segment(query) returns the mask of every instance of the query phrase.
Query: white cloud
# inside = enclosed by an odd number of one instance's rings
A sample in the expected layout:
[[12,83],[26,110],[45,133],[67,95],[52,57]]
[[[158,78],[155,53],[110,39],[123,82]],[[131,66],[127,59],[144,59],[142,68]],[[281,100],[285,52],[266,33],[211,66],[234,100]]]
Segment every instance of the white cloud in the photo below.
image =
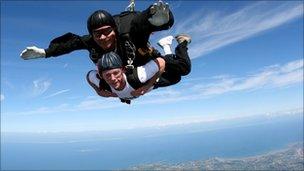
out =
[[144,95],[143,97],[147,97],[156,98],[154,97],[161,98],[174,97],[181,94],[179,91],[172,89],[174,88],[169,87],[165,89],[161,89],[158,91],[152,91]]
[[303,59],[299,60],[293,61],[282,66],[278,65],[268,67],[260,72],[253,75],[249,75],[244,78],[241,77],[237,78],[225,78],[215,83],[212,83],[208,85],[197,85],[196,89],[199,91],[201,95],[215,95],[222,94],[228,92],[246,90],[254,90],[267,87],[272,88],[280,87],[289,85],[297,83],[303,82]]
[[79,111],[80,110],[96,110],[101,109],[114,108],[118,107],[123,106],[119,99],[115,98],[105,98],[97,96],[93,98],[90,98],[86,99],[79,104],[74,107]]
[[207,114],[199,116],[188,116],[176,117],[167,119],[157,120],[144,120],[139,123],[134,124],[132,128],[136,128],[153,127],[153,128],[158,127],[165,127],[177,125],[183,125],[199,123],[209,123],[221,121],[226,121],[237,120],[252,117],[261,116],[259,117],[264,117],[267,119],[274,117],[281,116],[287,116],[291,115],[302,114],[303,112],[303,108],[290,108],[292,109],[287,109],[262,113],[246,114],[243,113],[230,115],[224,114]]
[[9,115],[32,115],[51,114],[57,113],[74,112],[87,111],[92,110],[96,110],[121,107],[126,107],[126,105],[121,103],[120,103],[119,99],[115,98],[105,98],[97,96],[93,96],[95,97],[89,97],[85,99],[78,104],[74,105],[67,104],[65,103],[63,104],[50,107],[45,107],[45,106],[32,110],[20,112],[17,112]]
[[303,68],[303,60],[297,60],[295,61],[289,62],[289,63],[282,67],[281,68],[281,72],[293,72],[291,71],[297,70]]
[[[214,76],[209,79],[202,79],[208,81],[208,82],[200,80],[193,80],[193,84],[186,83],[185,89],[183,87],[176,90],[171,87],[155,90],[133,101],[131,105],[160,104],[173,103],[175,102],[211,98],[225,93],[241,91],[251,91],[266,88],[278,88],[303,82],[303,59],[299,59],[282,65],[278,64],[266,67],[253,74],[249,74],[246,76],[234,77],[230,77],[227,75]],[[105,98],[97,96],[89,97],[78,104],[74,105],[64,104],[53,107],[42,107],[35,110],[17,113],[17,115],[24,115],[43,114],[65,112],[74,112],[94,110],[123,107],[128,107],[130,106],[122,103],[116,98]],[[185,83],[180,83],[181,87]]]
[[48,98],[56,96],[66,92],[70,91],[70,89],[63,89],[65,90],[61,90],[57,92],[45,97],[46,98]]
[[[258,90],[264,88],[277,88],[303,82],[303,59],[292,61],[283,65],[275,64],[277,65],[268,66],[253,74],[248,74],[247,76],[233,77],[226,75],[213,76],[213,77],[209,79],[197,80],[193,80],[199,83],[193,84],[187,84],[187,88],[181,88],[177,91],[171,87],[165,88],[161,88],[157,91],[155,90],[133,101],[133,104],[137,105],[154,104],[160,104],[177,102],[181,101],[201,99],[210,98],[214,96],[218,96],[225,93],[240,91],[251,91]],[[99,97],[95,98],[87,99],[77,106],[77,110],[90,110],[106,108],[112,108],[121,107],[125,105],[118,102],[117,99],[110,98],[113,101],[109,102],[110,99],[103,99]],[[208,80],[209,82],[203,81]]]
[[51,85],[51,81],[50,80],[42,79],[43,78],[35,80],[32,83],[32,94],[30,95],[35,96],[37,96],[41,95],[46,92]]
[[[146,96],[141,97],[141,100],[137,104],[169,103],[181,101],[211,98],[226,93],[240,91],[252,91],[261,89],[266,88],[278,88],[295,84],[303,82],[303,59],[295,60],[283,65],[274,65],[266,67],[257,72],[253,74],[247,74],[247,76],[231,77],[233,76],[224,75],[214,76],[209,79],[198,80],[193,80],[192,84],[179,83],[186,85],[187,88],[180,88],[178,93],[171,93],[162,98],[158,98]],[[159,92],[163,92],[167,90],[163,89]]]
[[199,11],[186,19],[182,18],[175,26],[176,27],[175,34],[186,32],[191,35],[193,39],[189,53],[192,58],[200,57],[217,49],[245,39],[267,30],[274,28],[294,19],[303,16],[303,4],[296,2],[255,2],[254,4],[229,14],[222,12],[213,12],[208,14],[204,11]]
[[63,68],[67,68],[68,67],[68,63],[66,63],[63,67]]
[[274,111],[266,113],[266,116],[271,117],[276,116],[289,115],[293,115],[301,113],[303,114],[303,107],[300,108],[288,109],[287,109],[279,111]]
[[76,111],[68,104],[60,104],[62,105],[58,105],[53,107],[40,107],[36,109],[28,111],[21,112],[15,113],[13,114],[16,115],[29,115],[42,114],[46,114],[62,112],[69,112]]
[[5,98],[5,97],[2,93],[1,95],[1,100],[2,102]]

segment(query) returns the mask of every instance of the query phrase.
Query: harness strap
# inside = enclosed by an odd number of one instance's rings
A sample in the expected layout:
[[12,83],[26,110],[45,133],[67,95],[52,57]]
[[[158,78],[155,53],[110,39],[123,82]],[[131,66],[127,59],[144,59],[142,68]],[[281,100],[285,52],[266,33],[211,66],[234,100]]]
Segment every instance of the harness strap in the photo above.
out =
[[126,64],[127,73],[129,69],[130,70],[134,69],[133,62],[135,59],[136,48],[130,37],[130,32],[133,19],[139,13],[136,11],[125,11],[118,15],[115,15],[114,18],[117,24],[118,28],[119,35],[120,41],[120,46],[122,50],[122,52],[126,58],[127,66]]
[[124,44],[125,46],[125,50],[127,58],[128,58],[126,67],[127,71],[127,72],[133,70],[134,68],[133,62],[135,58],[136,47],[135,46],[129,39],[126,39]]
[[130,85],[135,89],[137,89],[143,86],[144,84],[145,86],[145,83],[141,83],[138,76],[137,68],[136,68],[131,71],[133,72],[126,73],[127,80]]

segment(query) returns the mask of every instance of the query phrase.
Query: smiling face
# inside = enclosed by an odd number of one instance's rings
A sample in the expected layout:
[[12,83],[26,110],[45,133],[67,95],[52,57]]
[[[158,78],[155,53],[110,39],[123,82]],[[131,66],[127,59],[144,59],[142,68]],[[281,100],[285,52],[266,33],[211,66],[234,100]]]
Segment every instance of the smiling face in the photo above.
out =
[[121,90],[125,87],[126,83],[123,75],[124,71],[122,68],[116,68],[114,69],[106,70],[102,72],[102,77],[106,82],[108,84],[113,88],[117,90]]
[[110,50],[114,50],[116,45],[116,34],[114,30],[111,26],[102,26],[102,27],[95,29],[92,33],[94,41],[104,50],[106,51]]

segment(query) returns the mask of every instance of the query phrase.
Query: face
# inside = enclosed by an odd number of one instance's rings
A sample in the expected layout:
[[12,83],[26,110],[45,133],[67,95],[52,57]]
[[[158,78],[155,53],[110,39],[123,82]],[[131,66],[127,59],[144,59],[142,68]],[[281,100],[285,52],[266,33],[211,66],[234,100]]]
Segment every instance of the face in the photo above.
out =
[[117,69],[113,69],[107,70],[102,72],[102,77],[107,83],[108,84],[112,87],[117,90],[122,90],[124,88],[125,84],[125,80],[123,74],[124,73],[122,68],[115,68]]
[[115,49],[116,41],[116,35],[114,29],[110,26],[102,26],[102,27],[95,29],[92,33],[94,41],[104,50],[111,50]]

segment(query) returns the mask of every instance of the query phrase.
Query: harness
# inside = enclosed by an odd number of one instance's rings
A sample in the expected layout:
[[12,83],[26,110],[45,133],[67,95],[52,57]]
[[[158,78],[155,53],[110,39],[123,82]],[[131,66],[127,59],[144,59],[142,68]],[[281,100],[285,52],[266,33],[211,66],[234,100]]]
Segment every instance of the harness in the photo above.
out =
[[114,18],[117,25],[119,36],[119,41],[118,41],[122,50],[123,56],[127,58],[127,64],[126,66],[127,72],[131,72],[134,68],[133,61],[135,60],[136,54],[136,47],[132,41],[131,42],[130,35],[131,25],[133,18],[139,13],[136,11],[125,11],[116,16],[115,14]]
[[[146,57],[150,57],[156,54],[153,53],[157,53],[153,49],[149,48],[149,45],[143,45],[148,48],[141,48],[137,49],[137,48],[133,42],[132,42],[130,34],[132,26],[132,21],[136,15],[137,15],[141,12],[136,11],[135,12],[133,7],[133,10],[127,11],[125,11],[117,15],[113,16],[117,26],[118,30],[119,38],[118,42],[121,50],[119,51],[122,53],[121,57],[127,59],[125,60],[127,63],[125,67],[126,69],[126,75],[128,83],[135,89],[137,89],[144,85],[145,84],[141,83],[138,77],[137,69],[134,65],[134,61],[136,57],[137,50],[139,54]],[[121,102],[129,104],[131,103],[131,100],[122,99],[120,98]],[[135,63],[136,67],[139,64]],[[136,35],[131,35],[134,36]]]

